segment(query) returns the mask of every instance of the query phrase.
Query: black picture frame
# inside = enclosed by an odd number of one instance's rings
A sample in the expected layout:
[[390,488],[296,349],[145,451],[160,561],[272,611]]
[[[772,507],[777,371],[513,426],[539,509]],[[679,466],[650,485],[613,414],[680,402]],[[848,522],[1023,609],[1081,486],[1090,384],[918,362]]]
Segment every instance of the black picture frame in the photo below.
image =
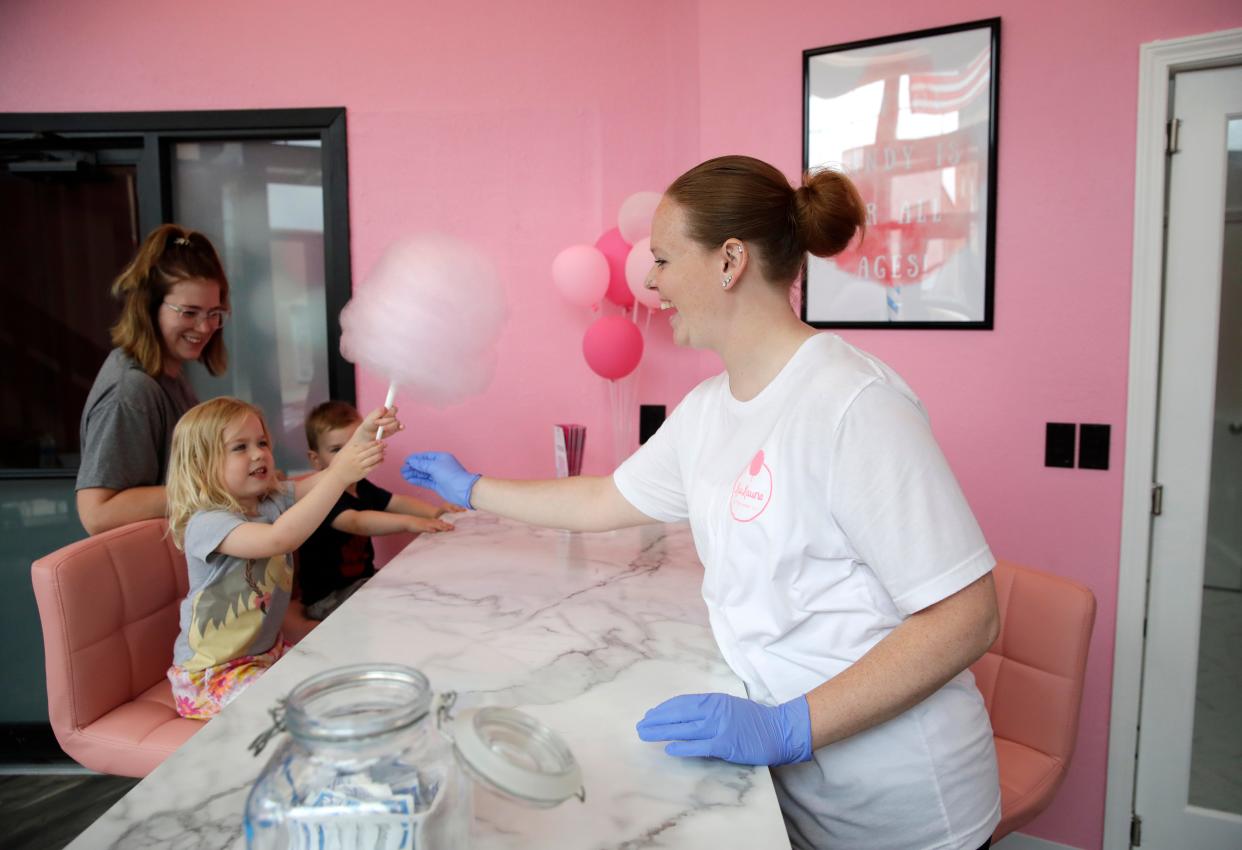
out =
[[867,234],[834,258],[809,257],[801,279],[801,318],[820,328],[992,330],[994,323],[994,280],[1000,54],[1000,17],[803,50],[803,169],[839,168],[852,178],[867,206]]

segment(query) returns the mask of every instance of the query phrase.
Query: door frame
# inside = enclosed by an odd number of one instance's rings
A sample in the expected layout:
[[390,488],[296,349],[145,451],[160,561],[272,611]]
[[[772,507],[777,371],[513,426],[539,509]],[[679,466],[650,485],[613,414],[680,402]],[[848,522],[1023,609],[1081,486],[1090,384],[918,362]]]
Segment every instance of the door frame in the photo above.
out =
[[1170,81],[1176,72],[1242,63],[1242,28],[1140,45],[1132,273],[1131,320],[1122,515],[1103,847],[1130,848],[1130,825],[1135,784],[1150,549],[1151,503],[1155,453],[1165,251],[1164,224],[1167,165],[1165,135],[1170,113]]

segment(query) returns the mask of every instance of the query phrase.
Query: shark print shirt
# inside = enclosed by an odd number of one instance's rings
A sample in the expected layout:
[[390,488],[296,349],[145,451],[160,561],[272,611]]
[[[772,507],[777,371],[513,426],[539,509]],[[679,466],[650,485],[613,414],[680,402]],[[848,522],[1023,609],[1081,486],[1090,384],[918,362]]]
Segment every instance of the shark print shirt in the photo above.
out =
[[225,555],[217,549],[232,530],[246,522],[272,523],[293,504],[293,484],[287,482],[281,490],[259,502],[258,517],[223,510],[205,511],[195,514],[186,526],[185,547],[190,588],[180,607],[180,632],[174,648],[174,664],[189,671],[204,670],[243,656],[266,652],[276,643],[289,602],[293,576],[292,558],[286,554],[264,559],[251,560]]

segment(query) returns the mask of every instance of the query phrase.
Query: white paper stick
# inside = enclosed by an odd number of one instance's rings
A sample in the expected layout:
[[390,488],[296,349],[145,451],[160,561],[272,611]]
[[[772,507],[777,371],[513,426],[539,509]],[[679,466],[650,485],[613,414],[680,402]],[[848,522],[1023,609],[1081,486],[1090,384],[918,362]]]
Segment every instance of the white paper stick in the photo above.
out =
[[[385,408],[391,408],[395,399],[395,397],[397,386],[395,382],[390,382],[385,399],[384,404]],[[377,431],[376,439],[380,441],[383,437],[383,427],[381,426]]]

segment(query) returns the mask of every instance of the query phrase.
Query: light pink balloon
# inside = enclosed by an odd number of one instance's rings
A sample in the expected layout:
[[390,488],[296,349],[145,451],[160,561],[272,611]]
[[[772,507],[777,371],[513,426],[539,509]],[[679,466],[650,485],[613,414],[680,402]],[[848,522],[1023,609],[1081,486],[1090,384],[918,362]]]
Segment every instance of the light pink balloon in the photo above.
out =
[[630,290],[638,301],[650,309],[659,309],[660,298],[657,292],[646,288],[645,283],[647,277],[652,270],[653,260],[650,249],[650,237],[639,240],[631,249],[626,261],[626,279]]
[[625,316],[613,315],[600,318],[587,329],[583,339],[583,354],[590,368],[602,377],[612,380],[623,378],[631,373],[639,364],[643,351],[643,337],[635,323]]
[[487,258],[467,243],[449,237],[429,235],[399,240],[388,248],[374,269],[359,286],[340,314],[342,355],[348,360],[411,391],[411,401],[445,407],[484,390],[490,382],[497,364],[496,342],[507,316],[505,293],[497,273]]
[[659,192],[641,191],[629,196],[621,205],[618,215],[618,227],[623,238],[632,245],[651,235],[651,225],[654,212],[662,197]]
[[598,303],[604,296],[608,288],[610,273],[607,257],[597,248],[590,245],[575,245],[561,251],[553,261],[552,270],[553,281],[560,292],[571,304],[582,307],[589,307]]

